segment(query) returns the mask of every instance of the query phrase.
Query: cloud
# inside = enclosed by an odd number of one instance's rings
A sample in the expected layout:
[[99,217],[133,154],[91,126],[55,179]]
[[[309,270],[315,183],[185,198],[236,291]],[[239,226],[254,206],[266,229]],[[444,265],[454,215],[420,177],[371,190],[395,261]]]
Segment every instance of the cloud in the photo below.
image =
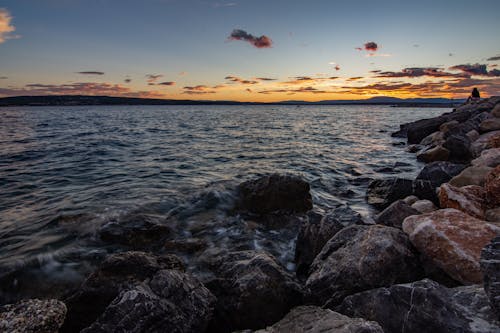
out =
[[79,71],[81,72],[76,72],[77,74],[88,75],[103,75],[106,73],[99,71]]
[[17,38],[20,36],[14,36],[10,34],[15,31],[15,27],[11,24],[12,18],[11,14],[6,10],[8,9],[0,8],[0,44],[6,41],[8,39]]
[[248,42],[257,48],[270,48],[272,45],[272,40],[268,37],[264,35],[257,37],[250,34],[243,30],[239,29],[234,29],[228,38],[228,39],[233,40],[240,40]]
[[316,88],[312,87],[299,87],[301,88],[289,89],[276,89],[262,90],[257,93],[263,94],[284,93],[291,95],[291,94],[300,93],[306,93],[319,94],[332,93],[332,91],[320,90]]
[[260,82],[255,80],[250,80],[242,79],[238,77],[234,76],[227,76],[226,75],[225,80],[228,80],[232,82],[243,84],[257,84]]
[[498,56],[491,57],[486,60],[488,61],[496,61],[500,60],[500,55],[496,55]]
[[359,77],[359,76],[357,77],[351,77],[346,80],[349,81],[356,81],[362,79],[363,79],[363,77]]
[[9,78],[5,76],[0,76],[0,80],[4,80]]
[[256,78],[256,80],[265,81],[274,81],[277,79],[271,78],[263,77],[260,77]]
[[125,84],[126,83],[130,83],[132,80],[129,78],[125,78],[127,79],[124,79]]
[[469,75],[463,74],[458,74],[446,72],[440,68],[434,67],[415,67],[411,68],[406,68],[398,72],[388,71],[380,72],[374,77],[385,78],[395,78],[406,77],[411,78],[428,76],[426,77],[444,77],[455,78],[466,77]]
[[340,66],[334,62],[329,62],[329,65],[333,65],[335,70],[337,71],[340,70]]
[[211,94],[216,93],[216,91],[212,89],[216,89],[215,87],[211,87],[204,85],[198,85],[196,86],[187,86],[183,87],[183,94],[197,95],[202,94]]
[[378,50],[378,46],[377,43],[373,42],[368,42],[364,44],[364,49],[367,51],[372,52],[376,52]]
[[448,69],[453,70],[457,70],[472,76],[496,77],[500,77],[500,71],[496,69],[495,69],[488,71],[487,66],[486,64],[481,64],[478,63],[474,64],[465,64],[453,66]]
[[163,82],[157,83],[157,85],[172,86],[175,85],[175,82],[171,81],[167,81]]
[[216,2],[212,4],[212,7],[216,8],[227,7],[233,7],[237,5],[237,3],[235,2]]
[[160,78],[164,76],[160,74],[159,74],[147,74],[146,76],[148,84],[149,83],[154,83]]

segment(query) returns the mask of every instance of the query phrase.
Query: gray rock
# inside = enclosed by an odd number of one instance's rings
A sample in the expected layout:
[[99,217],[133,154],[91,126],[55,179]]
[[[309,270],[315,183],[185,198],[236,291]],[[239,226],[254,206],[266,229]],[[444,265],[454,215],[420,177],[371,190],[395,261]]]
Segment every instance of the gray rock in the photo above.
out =
[[402,282],[413,281],[420,278],[422,273],[417,255],[410,243],[408,237],[399,229],[378,225],[371,226],[353,226],[345,228],[332,237],[315,259],[311,267],[309,277],[306,282],[308,300],[319,305],[340,303],[344,297],[361,291]]
[[417,154],[417,160],[427,163],[429,163],[437,161],[448,161],[450,157],[450,151],[442,146],[443,145],[436,145],[438,146],[433,146],[424,150],[423,150]]
[[486,246],[483,249],[481,253],[481,269],[483,273],[483,278],[484,288],[489,299],[491,306],[495,310],[497,318],[500,320],[500,236],[497,236]]
[[482,151],[480,156],[477,158],[471,161],[472,166],[480,166],[495,167],[500,164],[500,148],[490,148],[492,149],[487,149]]
[[449,180],[449,184],[454,186],[459,187],[470,185],[474,185],[483,186],[485,181],[486,176],[494,169],[486,166],[472,166],[465,169],[451,179]]
[[158,333],[167,332],[204,332],[213,314],[213,310],[216,299],[198,280],[182,272],[175,270],[160,270],[151,279],[130,289],[122,291],[106,309],[96,322],[81,333],[102,333],[125,332],[135,333],[144,332]]
[[372,205],[380,209],[383,209],[390,205],[393,202],[399,199],[402,199],[412,194],[412,181],[407,179],[397,178],[388,178],[386,179],[377,179],[370,182],[368,186],[367,193],[367,202]]
[[27,333],[57,333],[64,321],[67,309],[64,303],[60,301],[52,299],[48,300],[31,299],[21,301],[15,304],[11,304],[0,306],[0,332]]
[[414,195],[410,195],[412,196],[409,196],[403,199],[403,201],[404,201],[409,205],[411,205],[418,201],[420,199],[416,196]]
[[422,200],[419,200],[412,204],[411,207],[416,210],[420,213],[422,214],[431,212],[438,209],[437,208],[430,200],[424,200],[426,199]]
[[479,132],[481,133],[485,133],[487,132],[500,130],[500,119],[495,117],[493,118],[486,119],[480,124],[479,128]]
[[496,148],[495,147],[491,147],[490,140],[496,137],[500,136],[500,130],[496,131],[494,131],[482,134],[479,138],[472,143],[470,148],[471,152],[474,158],[480,156],[481,152],[486,149],[492,148]]
[[445,143],[444,141],[443,147],[449,151],[449,160],[457,162],[465,162],[469,161],[472,157],[470,150],[470,146],[471,144],[469,139],[465,135],[452,135],[446,138]]
[[471,143],[475,141],[479,138],[480,135],[478,131],[476,130],[470,130],[470,131],[466,133],[467,138],[469,139]]
[[416,215],[421,214],[409,205],[403,200],[397,200],[379,214],[375,218],[376,223],[384,225],[401,229],[402,221],[407,217],[412,215]]
[[256,331],[255,333],[343,333],[383,333],[382,329],[378,323],[372,321],[368,321],[358,318],[351,318],[330,310],[314,306],[300,306],[293,309],[281,320],[270,327],[263,330]]
[[422,199],[426,199],[431,201],[438,206],[439,200],[436,193],[436,189],[443,183],[448,182],[453,177],[460,173],[466,166],[462,164],[457,164],[449,162],[432,162],[434,163],[427,164],[420,172],[413,182],[413,191],[415,195]]
[[488,305],[486,296],[480,286],[472,286],[452,288],[447,288],[431,280],[425,280],[366,291],[347,297],[335,310],[350,316],[360,317],[378,322],[386,333],[436,333],[491,333],[498,332],[500,328],[491,310]]

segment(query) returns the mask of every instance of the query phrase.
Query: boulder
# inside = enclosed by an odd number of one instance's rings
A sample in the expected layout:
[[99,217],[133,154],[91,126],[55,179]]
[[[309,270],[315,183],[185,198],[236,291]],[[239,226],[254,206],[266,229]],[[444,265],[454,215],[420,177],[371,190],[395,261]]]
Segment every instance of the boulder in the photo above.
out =
[[485,192],[482,187],[475,185],[470,185],[459,188],[446,183],[441,185],[439,192],[440,208],[453,208],[461,211],[469,215],[483,220],[485,216]]
[[390,205],[393,202],[399,199],[402,199],[412,194],[412,181],[407,179],[397,178],[388,178],[386,179],[377,179],[370,182],[368,186],[367,193],[367,202],[372,205],[380,209],[383,209]]
[[481,152],[486,149],[493,148],[493,142],[490,140],[495,140],[496,137],[500,137],[500,130],[498,131],[494,131],[482,134],[480,137],[471,144],[470,149],[471,152],[474,158],[480,156]]
[[407,203],[408,205],[412,205],[416,202],[420,200],[419,199],[418,197],[414,195],[410,195],[403,199],[403,201]]
[[53,333],[57,333],[64,321],[67,309],[63,302],[53,299],[44,300],[34,299],[27,299],[14,304],[9,304],[0,306],[0,332]]
[[130,214],[120,219],[113,220],[103,225],[99,231],[99,235],[102,240],[108,243],[114,243],[124,245],[136,249],[141,249],[146,248],[163,241],[170,235],[172,231],[167,225],[163,224],[162,218],[153,215],[143,214]]
[[128,332],[132,333],[147,332],[205,332],[213,313],[213,309],[216,299],[199,281],[185,273],[175,270],[159,270],[151,279],[140,284],[129,290],[123,290],[111,303],[97,321],[81,333],[99,333]]
[[449,150],[449,160],[459,162],[469,161],[472,157],[470,150],[470,146],[471,144],[468,138],[464,135],[451,135],[445,139],[445,141],[443,144],[443,148]]
[[250,180],[240,184],[238,187],[240,197],[239,208],[257,214],[265,214],[277,211],[289,213],[300,212],[305,212],[312,209],[313,204],[309,184],[298,176],[273,174],[269,176],[264,176],[255,180]]
[[492,168],[485,166],[472,166],[465,169],[457,175],[452,178],[449,182],[449,184],[454,186],[459,187],[470,185],[474,185],[483,186],[485,182],[486,177]]
[[192,254],[206,249],[207,245],[206,241],[202,239],[198,238],[186,238],[184,239],[178,239],[167,241],[165,242],[164,247],[167,251],[171,251]]
[[493,117],[500,118],[500,104],[498,104],[492,109],[491,114]]
[[466,137],[468,138],[471,143],[475,141],[479,138],[480,135],[478,131],[476,130],[470,130],[470,131],[466,133]]
[[308,214],[308,218],[301,226],[297,238],[295,253],[295,260],[297,267],[297,275],[302,276],[306,275],[312,262],[316,256],[322,249],[326,242],[339,231],[348,226],[358,224],[363,224],[362,216],[347,206],[335,208],[324,216],[317,214]]
[[486,120],[482,121],[479,127],[479,131],[480,133],[484,133],[493,131],[497,131],[500,130],[500,118],[494,117],[495,118],[484,119]]
[[397,200],[377,215],[375,219],[376,223],[384,225],[401,229],[402,221],[407,217],[413,215],[417,215],[420,213],[402,200]]
[[420,145],[427,146],[431,146],[442,145],[440,144],[444,143],[444,132],[440,131],[437,131],[433,133],[424,138],[420,143]]
[[300,333],[355,333],[384,333],[382,329],[378,323],[371,321],[367,321],[360,318],[351,318],[328,309],[324,309],[316,306],[300,306],[291,310],[283,319],[271,326],[265,329],[256,331],[255,333]]
[[128,290],[132,288],[146,279],[151,277],[158,271],[164,269],[173,269],[184,270],[183,264],[178,257],[172,255],[156,256],[147,253],[136,251],[130,251],[111,255],[103,261],[96,271],[87,278],[79,289],[65,300],[68,310],[67,318],[60,332],[78,332],[92,323],[103,313],[106,308],[121,291]]
[[500,206],[500,165],[498,165],[486,176],[485,181],[486,200],[489,207],[494,208]]
[[460,124],[457,120],[453,120],[442,124],[439,128],[439,131],[443,133],[443,134],[456,127]]
[[500,328],[488,303],[483,289],[479,285],[453,288],[447,288],[429,279],[424,280],[366,291],[347,297],[335,310],[344,314],[378,322],[382,327],[385,333],[471,333],[491,333],[498,332]]
[[405,234],[399,229],[379,225],[365,226],[358,225],[345,228],[330,239],[315,259],[311,267],[309,276],[306,282],[307,294],[309,301],[319,305],[340,303],[344,297],[360,291],[391,285],[395,283],[412,281],[420,278],[421,272],[418,257]]
[[500,226],[500,207],[495,208],[486,210],[485,215],[485,217],[486,221],[491,222],[497,225],[498,226]]
[[495,167],[500,164],[500,148],[490,148],[492,149],[487,149],[482,151],[480,156],[477,158],[471,161],[472,166],[480,166]]
[[438,161],[446,161],[449,159],[450,155],[450,151],[442,146],[443,145],[437,145],[439,146],[434,146],[425,150],[422,151],[417,154],[417,160],[427,163]]
[[217,298],[214,318],[209,328],[209,332],[230,332],[241,329],[260,329],[272,324],[279,320],[292,308],[300,304],[302,300],[301,288],[292,275],[281,267],[274,257],[264,252],[254,251],[238,251],[219,256],[213,259],[213,267],[216,279],[210,281],[205,284],[214,294]]
[[498,320],[500,320],[500,236],[497,236],[481,250],[481,259],[480,263],[483,274],[484,288],[489,299],[490,303],[496,314]]
[[422,214],[431,212],[437,210],[437,208],[432,201],[423,199],[425,200],[419,200],[412,204],[411,207],[416,210],[420,213]]
[[449,208],[435,211],[430,213],[407,217],[403,223],[403,231],[408,234],[413,245],[433,263],[444,271],[452,278],[465,284],[482,283],[482,277],[479,264],[480,251],[500,230],[499,228],[454,209]]
[[427,136],[439,130],[439,127],[444,123],[448,121],[446,116],[437,117],[428,119],[423,119],[412,123],[406,124],[406,132],[408,140],[408,143],[413,144],[418,143]]

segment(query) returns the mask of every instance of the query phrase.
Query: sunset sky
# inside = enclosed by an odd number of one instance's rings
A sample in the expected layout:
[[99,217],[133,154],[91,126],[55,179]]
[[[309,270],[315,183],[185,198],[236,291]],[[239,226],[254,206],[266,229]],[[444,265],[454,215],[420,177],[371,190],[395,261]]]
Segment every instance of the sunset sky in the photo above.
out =
[[473,87],[478,87],[483,96],[500,94],[500,1],[439,1],[315,1],[205,0],[0,0],[0,96],[63,94],[102,95],[182,99],[257,101],[354,99],[365,99],[373,96],[465,98]]

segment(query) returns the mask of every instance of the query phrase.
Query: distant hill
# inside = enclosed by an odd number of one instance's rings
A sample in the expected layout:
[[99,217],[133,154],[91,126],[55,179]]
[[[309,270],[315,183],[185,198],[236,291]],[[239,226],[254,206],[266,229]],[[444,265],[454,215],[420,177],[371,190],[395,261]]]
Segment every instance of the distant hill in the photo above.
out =
[[207,100],[185,100],[163,99],[136,98],[128,97],[94,96],[74,95],[50,95],[46,96],[21,96],[0,98],[0,106],[71,106],[94,105],[261,105],[271,104],[276,105],[376,105],[409,106],[444,107],[452,107],[462,104],[465,100],[462,99],[456,100],[441,98],[423,98],[403,99],[392,97],[381,96],[362,100],[326,100],[314,102],[295,100],[268,103]]

